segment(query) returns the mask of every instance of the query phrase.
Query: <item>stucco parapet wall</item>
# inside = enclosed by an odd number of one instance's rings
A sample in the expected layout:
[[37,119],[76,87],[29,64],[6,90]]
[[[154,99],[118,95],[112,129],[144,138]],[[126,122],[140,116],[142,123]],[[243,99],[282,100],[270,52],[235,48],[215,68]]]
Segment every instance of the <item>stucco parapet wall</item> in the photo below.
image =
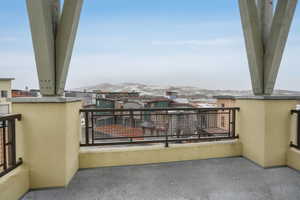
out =
[[22,165],[13,170],[4,176],[0,178],[0,199],[3,200],[16,200],[23,196],[29,189],[29,171],[28,167],[23,164]]
[[235,96],[234,99],[239,100],[300,100],[300,96]]
[[14,103],[64,103],[75,102],[79,102],[83,100],[79,98],[75,98],[69,97],[68,98],[62,97],[43,97],[39,98],[33,97],[22,97],[20,98],[11,98],[11,102]]
[[227,157],[242,156],[242,145],[239,140],[233,140],[229,141],[207,142],[203,143],[183,144],[172,144],[166,149],[163,144],[159,145],[134,147],[104,148],[94,147],[87,147],[81,148],[79,157],[80,161],[80,168],[93,168],[97,167],[120,166],[134,165],[156,163],[172,162],[177,161],[194,160],[214,158],[222,158]]
[[300,150],[294,148],[290,148],[287,153],[287,165],[292,168],[300,171]]

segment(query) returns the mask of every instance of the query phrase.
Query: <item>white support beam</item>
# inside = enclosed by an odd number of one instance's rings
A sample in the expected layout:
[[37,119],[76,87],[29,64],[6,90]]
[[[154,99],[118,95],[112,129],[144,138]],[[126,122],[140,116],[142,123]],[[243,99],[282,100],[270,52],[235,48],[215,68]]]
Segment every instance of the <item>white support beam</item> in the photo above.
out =
[[267,42],[268,38],[271,28],[273,16],[273,8],[274,10],[273,2],[274,4],[273,0],[258,0],[257,3],[259,19],[262,33],[264,47],[265,47]]
[[54,32],[52,24],[53,24],[52,9],[52,0],[44,0],[40,1],[34,0],[27,0],[27,6],[28,10],[31,29],[33,44],[38,75],[40,88],[42,95],[48,96],[55,95],[55,49],[53,32]]
[[27,0],[27,5],[31,28],[32,37],[39,80],[41,93],[44,96],[61,96],[63,95],[72,53],[82,7],[83,0],[64,0],[64,6],[61,14],[61,0]]
[[52,13],[53,28],[54,38],[56,38],[57,31],[60,18],[61,8],[61,4],[60,0],[52,0],[52,11],[51,15]]
[[74,44],[78,27],[83,0],[65,0],[64,3],[62,15],[58,26],[58,30],[56,40],[56,95],[62,95],[64,91],[65,86],[68,72]]
[[272,25],[265,52],[264,64],[265,68],[264,77],[264,88],[265,94],[272,94],[283,55],[290,29],[296,8],[297,4],[297,0],[279,0],[276,9],[272,24]]
[[246,46],[249,66],[251,77],[253,92],[257,95],[264,94],[263,73],[263,44],[261,34],[261,26],[259,26],[259,20],[258,11],[255,0],[239,0],[239,5],[241,18]]
[[274,7],[274,0],[239,0],[241,16],[245,38],[252,83],[254,95],[271,95],[273,91],[285,47],[297,4],[297,0],[278,0],[275,12],[273,11]]

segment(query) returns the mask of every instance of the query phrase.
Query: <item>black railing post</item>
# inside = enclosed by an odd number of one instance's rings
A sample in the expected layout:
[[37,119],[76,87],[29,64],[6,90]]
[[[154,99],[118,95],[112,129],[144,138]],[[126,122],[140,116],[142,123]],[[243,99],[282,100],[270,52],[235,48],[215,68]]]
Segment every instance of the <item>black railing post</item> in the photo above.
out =
[[231,137],[231,126],[232,122],[231,119],[232,121],[231,116],[231,110],[229,110],[228,113],[228,137]]
[[7,158],[6,154],[7,156],[6,151],[7,146],[6,143],[6,120],[2,121],[2,138],[3,154],[3,166],[4,172],[7,168]]
[[133,111],[130,111],[130,125],[131,127],[135,127],[134,120],[134,116]]
[[236,110],[233,110],[232,115],[232,137],[235,137],[236,135]]
[[166,132],[165,137],[166,135],[165,140],[165,147],[168,148],[169,147],[168,134],[166,131],[165,134]]
[[297,136],[295,137],[297,137],[296,141],[297,139],[297,144],[296,144],[299,149],[300,149],[300,116],[298,111],[297,113]]
[[87,146],[89,143],[89,112],[85,112],[85,142]]
[[95,133],[94,127],[95,129],[94,124],[95,123],[94,120],[95,120],[94,117],[94,112],[92,112],[91,115],[91,122],[92,128],[91,126],[92,132],[92,144],[94,144],[94,140],[95,136],[94,131]]
[[9,136],[8,138],[11,144],[10,147],[11,147],[8,151],[9,159],[9,163],[10,161],[9,165],[14,166],[16,165],[16,147],[15,124],[15,120],[9,120],[7,125],[8,129],[8,136]]

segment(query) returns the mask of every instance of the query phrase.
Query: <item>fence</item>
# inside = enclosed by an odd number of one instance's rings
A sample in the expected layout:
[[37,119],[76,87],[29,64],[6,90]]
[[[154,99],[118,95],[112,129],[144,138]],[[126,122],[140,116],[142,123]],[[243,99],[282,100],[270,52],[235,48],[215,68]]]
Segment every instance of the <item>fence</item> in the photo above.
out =
[[84,129],[82,137],[81,146],[123,145],[140,144],[164,143],[167,148],[170,143],[183,143],[205,141],[227,140],[238,137],[235,131],[236,121],[236,112],[240,108],[157,108],[155,109],[82,109],[79,111],[83,114],[84,122]]
[[16,143],[15,124],[15,120],[21,120],[21,115],[19,114],[15,114],[13,115],[8,115],[0,116],[0,177],[6,174],[21,164],[22,164],[22,160],[20,158],[17,162],[16,155]]
[[300,150],[300,110],[292,110],[291,113],[293,114],[297,114],[297,124],[296,139],[296,144],[292,142],[291,142],[290,146],[296,148]]

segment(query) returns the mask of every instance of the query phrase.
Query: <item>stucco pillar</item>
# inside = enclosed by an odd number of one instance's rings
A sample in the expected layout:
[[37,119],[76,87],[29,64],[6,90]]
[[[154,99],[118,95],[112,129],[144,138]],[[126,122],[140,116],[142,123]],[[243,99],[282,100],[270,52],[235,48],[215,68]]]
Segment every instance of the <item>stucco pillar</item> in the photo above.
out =
[[80,118],[79,109],[81,108],[82,104],[81,100],[70,98],[20,98],[12,99],[13,112],[22,114],[22,122],[17,124],[16,130],[18,135],[22,135],[23,141],[23,148],[18,151],[18,155],[22,157],[25,165],[28,166],[30,173],[29,178],[30,188],[38,188],[61,187],[66,186],[78,169],[79,163],[79,146],[80,124]]
[[243,156],[253,161],[263,167],[268,167],[283,166],[287,165],[287,152],[289,148],[291,132],[293,121],[291,110],[295,108],[300,99],[299,97],[260,96],[255,97],[236,97],[236,106],[241,108],[239,113],[238,111],[237,124],[237,128],[243,148]]

